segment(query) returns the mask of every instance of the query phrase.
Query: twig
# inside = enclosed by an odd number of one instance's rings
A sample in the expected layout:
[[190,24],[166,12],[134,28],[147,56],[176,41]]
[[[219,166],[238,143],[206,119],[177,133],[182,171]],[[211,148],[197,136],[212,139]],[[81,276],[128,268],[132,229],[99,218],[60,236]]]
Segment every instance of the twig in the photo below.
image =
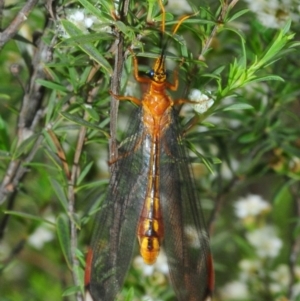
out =
[[[111,90],[115,95],[119,95],[119,90],[121,79],[123,67],[124,57],[124,42],[122,33],[118,31],[116,40],[117,48],[115,58],[114,71],[111,82]],[[109,153],[109,161],[115,161],[118,157],[118,152],[116,139],[117,121],[118,110],[119,102],[117,99],[112,96],[111,98],[110,115],[110,130]],[[129,0],[124,0],[122,9],[119,16],[123,19],[127,15],[128,11]],[[111,167],[112,169],[114,165],[112,163]]]
[[[23,97],[21,110],[20,112],[17,131],[18,135],[17,145],[19,146],[21,143],[33,135],[35,128],[42,116],[40,109],[44,94],[44,88],[35,81],[38,79],[42,79],[46,77],[44,70],[44,64],[49,60],[49,52],[51,52],[52,47],[45,44],[41,38],[38,43],[36,52],[32,62],[31,73],[27,87],[26,92]],[[23,160],[18,158],[11,161],[8,167],[5,175],[0,187],[0,204],[2,204],[11,193],[15,190],[23,175],[28,171],[20,164],[28,159]],[[45,35],[48,27],[47,26],[44,31]]]
[[[69,181],[68,197],[69,203],[68,210],[71,217],[75,215],[75,204],[76,194],[75,190],[77,178],[79,170],[79,163],[83,148],[85,140],[87,129],[84,125],[80,129],[78,137],[77,144],[73,161],[73,164]],[[77,268],[79,264],[76,254],[77,244],[77,228],[74,219],[70,218],[71,244],[71,259],[73,268],[72,270],[73,280],[75,285],[78,286],[80,285],[80,280],[77,273]],[[96,96],[100,86],[95,86],[89,94],[87,101],[88,105],[92,103]],[[83,297],[79,291],[77,294],[77,300],[82,301]],[[84,120],[88,120],[89,116],[86,110],[83,117]],[[89,72],[94,74],[96,67]]]
[[230,2],[232,3],[228,3],[228,0],[226,0],[217,19],[217,23],[214,27],[209,37],[206,41],[204,45],[198,58],[198,60],[203,61],[205,61],[205,57],[204,57],[211,44],[213,39],[217,33],[218,30],[221,25],[223,24],[224,20],[225,17],[229,10],[230,10],[235,6],[238,1],[239,0],[234,0]]
[[27,17],[38,2],[38,0],[28,0],[26,4],[24,6],[18,13],[14,19],[6,29],[1,33],[0,34],[0,51],[5,44],[7,42],[12,38],[13,38],[21,26],[27,19]]
[[[29,153],[25,158],[21,160],[17,159],[11,161],[8,167],[3,181],[0,188],[0,204],[7,200],[7,208],[12,210],[14,202],[17,192],[17,187],[20,182],[28,171],[26,164],[30,162],[36,153],[44,137],[39,136]],[[9,216],[5,215],[0,223],[0,239],[2,239],[4,231],[9,220]]]
[[[43,115],[40,109],[44,94],[44,88],[35,82],[37,80],[46,76],[43,69],[44,64],[49,61],[49,54],[52,50],[52,46],[45,45],[41,37],[37,44],[37,49],[32,62],[29,82],[22,101],[22,105],[19,118],[17,131],[18,135],[17,140],[17,146],[21,145],[25,140],[32,136],[39,121],[43,116]],[[7,201],[7,207],[12,209],[17,190],[17,188],[20,182],[28,171],[26,164],[30,162],[36,153],[44,137],[40,136],[39,135],[30,151],[22,157],[14,158],[10,161],[0,187],[0,205]],[[0,233],[3,233],[8,223],[9,217],[5,216],[0,223],[1,226]],[[44,35],[47,34],[48,24],[44,30]]]
[[221,175],[219,178],[219,192],[216,198],[213,210],[211,213],[210,217],[207,224],[208,224],[208,231],[211,237],[213,235],[215,222],[219,213],[221,210],[224,203],[225,197],[231,189],[235,184],[238,179],[236,175],[234,175],[230,182],[223,188],[222,187]]

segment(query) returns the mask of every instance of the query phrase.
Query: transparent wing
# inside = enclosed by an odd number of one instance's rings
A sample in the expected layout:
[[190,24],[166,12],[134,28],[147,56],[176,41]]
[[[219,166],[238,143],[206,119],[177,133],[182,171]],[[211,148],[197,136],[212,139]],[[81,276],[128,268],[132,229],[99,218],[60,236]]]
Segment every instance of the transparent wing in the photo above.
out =
[[160,170],[160,195],[165,232],[164,243],[164,247],[167,257],[171,281],[177,297],[179,301],[205,301],[211,294],[214,280],[208,234],[206,229],[199,198],[196,191],[194,182],[184,147],[179,136],[177,116],[173,109],[170,126],[164,132],[161,137]]
[[113,301],[120,290],[129,267],[137,238],[136,237],[137,225],[145,197],[147,184],[147,178],[149,167],[149,149],[147,141],[149,139],[140,120],[141,109],[138,109],[133,118],[128,137],[123,144],[111,178],[106,199],[101,208],[96,220],[88,262],[88,275],[86,275],[86,285],[92,297],[95,301]]
[[[86,280],[87,288],[95,301],[113,301],[120,290],[129,267],[136,241],[137,226],[145,197],[148,180],[151,143],[153,142],[140,121],[141,108],[132,120],[132,124],[128,137],[123,144],[120,158],[116,163],[115,171],[111,178],[107,197],[98,215],[93,237],[91,249],[87,262],[88,266]],[[162,132],[160,144],[160,196],[165,233],[163,245],[168,259],[171,280],[177,297],[179,301],[204,301],[211,293],[213,282],[212,261],[209,246],[208,236],[205,226],[200,205],[184,148],[179,138],[176,117],[173,111],[169,126]]]

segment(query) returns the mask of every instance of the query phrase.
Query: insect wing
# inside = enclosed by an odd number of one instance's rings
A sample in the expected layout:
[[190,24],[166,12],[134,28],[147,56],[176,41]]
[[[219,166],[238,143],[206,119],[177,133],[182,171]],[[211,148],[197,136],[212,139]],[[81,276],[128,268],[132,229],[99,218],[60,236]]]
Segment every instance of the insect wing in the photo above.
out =
[[120,155],[111,177],[107,197],[96,219],[96,226],[93,234],[91,247],[88,254],[85,281],[87,293],[91,295],[94,301],[114,301],[117,294],[121,289],[132,258],[133,251],[137,240],[136,236],[137,226],[139,218],[146,192],[150,153],[148,148],[147,135],[143,134],[144,129],[140,119],[141,109],[139,108],[132,119],[128,137],[123,144]]
[[171,281],[177,297],[179,301],[204,301],[210,296],[214,283],[212,260],[209,244],[209,239],[201,209],[200,202],[195,189],[195,185],[187,158],[185,149],[179,136],[177,114],[172,108],[171,117],[171,122],[168,128],[164,132],[161,137],[160,168],[160,194],[165,232],[164,247],[167,257]]

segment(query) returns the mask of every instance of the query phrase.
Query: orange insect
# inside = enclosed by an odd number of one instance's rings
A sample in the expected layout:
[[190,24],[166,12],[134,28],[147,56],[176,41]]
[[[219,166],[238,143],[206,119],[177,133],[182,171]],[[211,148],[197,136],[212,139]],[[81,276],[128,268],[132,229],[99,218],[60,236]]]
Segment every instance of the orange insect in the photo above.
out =
[[[187,152],[183,145],[178,118],[178,114],[174,107],[187,101],[182,99],[175,101],[167,94],[166,89],[175,91],[178,87],[178,71],[174,72],[174,83],[167,82],[164,53],[156,60],[148,78],[139,76],[137,59],[133,55],[134,75],[137,82],[150,85],[147,91],[140,100],[134,97],[121,96],[113,95],[120,100],[128,100],[138,105],[135,117],[129,130],[128,138],[120,149],[121,155],[115,163],[115,172],[111,178],[106,199],[99,213],[90,248],[88,252],[85,275],[85,283],[87,294],[93,301],[114,301],[122,286],[132,258],[136,241],[139,241],[140,253],[146,264],[154,264],[162,246],[166,253],[171,281],[178,301],[205,301],[211,296],[214,284],[213,262],[209,244],[209,238],[205,225],[200,203],[188,161]],[[175,32],[186,17],[179,22],[174,31]],[[164,14],[163,4],[160,2]],[[162,27],[164,31],[164,18]]]

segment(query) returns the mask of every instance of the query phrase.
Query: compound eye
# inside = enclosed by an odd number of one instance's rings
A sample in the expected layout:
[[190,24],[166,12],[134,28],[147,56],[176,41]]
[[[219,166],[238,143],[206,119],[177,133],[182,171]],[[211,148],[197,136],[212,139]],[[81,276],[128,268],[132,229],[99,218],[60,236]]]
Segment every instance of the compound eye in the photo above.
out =
[[155,73],[153,69],[149,71],[148,70],[147,75],[151,78],[153,78]]

